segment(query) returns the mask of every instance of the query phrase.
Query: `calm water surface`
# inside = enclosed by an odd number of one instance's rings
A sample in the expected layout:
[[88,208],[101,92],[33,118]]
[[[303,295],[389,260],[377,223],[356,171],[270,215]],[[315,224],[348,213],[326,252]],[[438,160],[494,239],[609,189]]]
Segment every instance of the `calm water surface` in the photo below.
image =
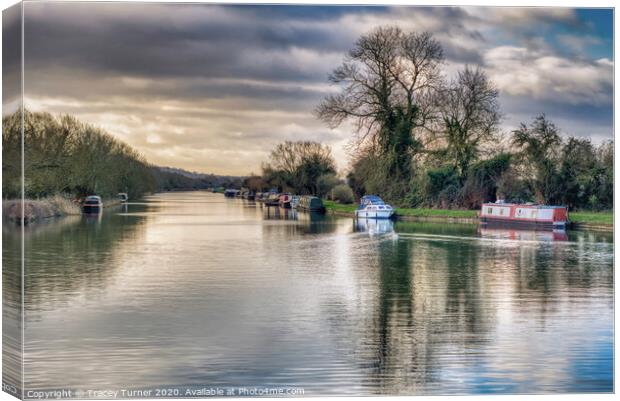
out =
[[[479,229],[468,225],[405,223],[355,224],[353,219],[315,216],[263,207],[259,204],[202,192],[159,194],[105,213],[101,218],[72,217],[26,229],[25,389],[141,389],[169,387],[302,387],[307,395],[613,392],[613,244],[611,234],[571,232],[567,235]],[[19,237],[14,229],[3,228],[5,285],[19,264]],[[16,298],[5,290],[5,320]]]

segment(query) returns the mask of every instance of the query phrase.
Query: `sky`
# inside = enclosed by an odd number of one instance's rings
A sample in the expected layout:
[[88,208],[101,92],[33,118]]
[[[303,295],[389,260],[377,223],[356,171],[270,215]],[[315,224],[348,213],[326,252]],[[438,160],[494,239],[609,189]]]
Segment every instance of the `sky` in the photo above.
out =
[[285,140],[315,140],[330,144],[342,173],[346,170],[349,160],[345,148],[352,136],[351,125],[330,129],[312,113],[322,98],[338,89],[328,84],[327,75],[339,65],[358,37],[379,26],[396,25],[406,31],[431,32],[444,48],[446,77],[450,77],[466,65],[481,66],[498,87],[504,117],[501,128],[506,133],[543,112],[567,135],[587,137],[598,143],[613,138],[613,14],[610,9],[360,6],[295,6],[99,3],[33,3],[25,3],[25,105],[29,110],[68,113],[106,130],[134,147],[154,164],[210,173],[244,175],[258,172],[273,146]]

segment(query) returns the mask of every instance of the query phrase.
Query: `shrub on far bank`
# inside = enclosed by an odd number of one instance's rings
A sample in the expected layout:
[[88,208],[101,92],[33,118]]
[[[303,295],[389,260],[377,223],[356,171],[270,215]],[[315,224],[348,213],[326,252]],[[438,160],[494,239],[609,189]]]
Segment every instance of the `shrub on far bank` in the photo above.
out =
[[355,199],[353,191],[349,186],[344,184],[340,184],[335,186],[332,191],[331,195],[332,199],[342,204],[348,204],[353,203]]

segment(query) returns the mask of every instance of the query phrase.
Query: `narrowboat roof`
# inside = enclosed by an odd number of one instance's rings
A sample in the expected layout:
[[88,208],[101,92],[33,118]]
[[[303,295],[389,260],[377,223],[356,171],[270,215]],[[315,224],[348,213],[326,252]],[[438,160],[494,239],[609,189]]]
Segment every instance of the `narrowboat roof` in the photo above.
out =
[[482,206],[503,206],[510,207],[514,206],[521,207],[533,208],[548,209],[566,208],[566,206],[549,205],[531,204],[508,203],[497,203],[493,202],[491,203],[483,203]]

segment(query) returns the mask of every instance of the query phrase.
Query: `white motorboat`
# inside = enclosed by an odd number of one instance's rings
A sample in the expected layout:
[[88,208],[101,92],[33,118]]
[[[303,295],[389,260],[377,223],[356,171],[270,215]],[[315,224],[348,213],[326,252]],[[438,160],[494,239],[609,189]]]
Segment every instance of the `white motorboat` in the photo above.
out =
[[394,209],[389,205],[384,202],[381,198],[375,195],[366,195],[361,198],[360,204],[356,212],[356,217],[360,219],[388,219],[392,217],[394,213]]

